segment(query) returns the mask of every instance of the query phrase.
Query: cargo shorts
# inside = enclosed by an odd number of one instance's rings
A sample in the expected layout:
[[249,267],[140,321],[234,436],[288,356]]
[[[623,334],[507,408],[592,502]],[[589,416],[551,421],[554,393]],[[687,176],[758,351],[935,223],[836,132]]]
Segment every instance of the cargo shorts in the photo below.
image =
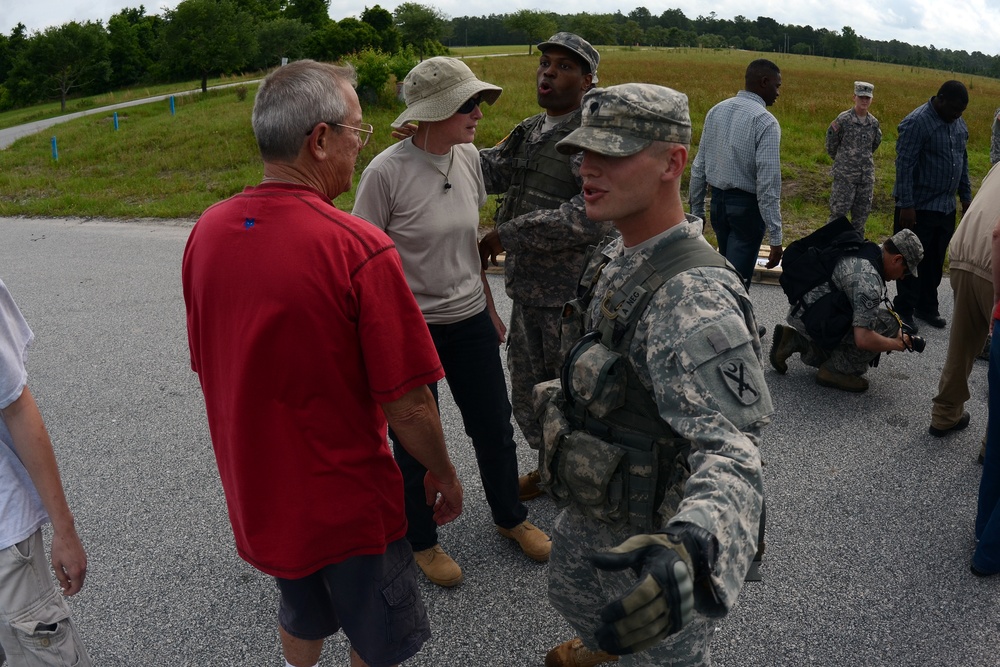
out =
[[41,528],[28,538],[0,551],[0,665],[6,660],[8,665],[20,667],[90,667],[92,663],[73,624],[68,607],[54,582],[45,553]]

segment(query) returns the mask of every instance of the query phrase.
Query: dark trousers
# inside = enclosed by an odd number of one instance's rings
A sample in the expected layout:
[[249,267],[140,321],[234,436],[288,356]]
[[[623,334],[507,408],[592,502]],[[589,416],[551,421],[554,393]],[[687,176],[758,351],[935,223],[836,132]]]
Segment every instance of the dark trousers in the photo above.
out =
[[989,393],[989,408],[986,450],[978,499],[978,506],[975,527],[975,536],[978,541],[973,557],[973,563],[978,570],[987,573],[1000,572],[1000,327],[1000,320],[994,320],[988,373]]
[[[918,267],[918,276],[896,281],[897,295],[894,300],[894,308],[898,314],[908,317],[912,316],[915,310],[928,315],[939,315],[938,290],[943,274],[943,266],[947,250],[956,225],[956,212],[944,213],[934,211],[916,210],[916,223],[913,230],[923,246],[924,256]],[[896,207],[894,214],[893,233],[902,229],[899,222],[900,208]]]
[[[512,528],[527,519],[527,508],[518,500],[518,467],[511,417],[512,409],[509,401],[496,330],[488,313],[485,309],[481,314],[453,324],[428,326],[446,375],[446,380],[462,416],[466,434],[471,438],[485,494],[495,523],[504,528]],[[389,435],[393,443],[394,455],[404,478],[405,503],[408,526],[407,538],[414,551],[422,551],[438,544],[437,527],[434,521],[432,508],[425,503],[424,478],[427,470],[400,445],[394,432],[390,428]],[[436,383],[430,386],[436,401],[438,396]]]
[[734,267],[743,279],[745,285],[749,289],[766,226],[759,209],[757,197],[750,193],[737,189],[723,190],[713,188],[710,211],[710,221],[718,242],[719,251]]

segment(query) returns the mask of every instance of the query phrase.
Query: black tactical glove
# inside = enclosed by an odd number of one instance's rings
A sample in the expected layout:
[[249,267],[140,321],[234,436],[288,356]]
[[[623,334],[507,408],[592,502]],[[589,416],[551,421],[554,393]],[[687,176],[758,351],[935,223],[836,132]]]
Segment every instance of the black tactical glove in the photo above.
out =
[[638,577],[638,581],[626,594],[604,607],[601,612],[602,624],[595,633],[600,649],[612,654],[622,655],[644,650],[660,642],[663,638],[680,630],[693,617],[695,580],[709,576],[715,560],[715,537],[693,523],[669,527],[666,532],[634,536],[607,552],[590,556],[591,562],[600,569],[616,571],[631,567]]

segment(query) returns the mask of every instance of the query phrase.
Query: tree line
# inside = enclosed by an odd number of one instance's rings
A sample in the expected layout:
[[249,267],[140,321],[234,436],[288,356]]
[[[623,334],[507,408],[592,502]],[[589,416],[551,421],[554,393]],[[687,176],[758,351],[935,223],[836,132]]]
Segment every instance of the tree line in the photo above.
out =
[[599,45],[673,47],[731,48],[889,62],[1000,78],[1000,56],[867,39],[846,26],[839,31],[780,23],[768,17],[721,19],[713,12],[690,19],[679,9],[669,9],[657,16],[641,6],[626,14],[560,14],[530,10],[488,16],[449,18],[432,6],[406,1],[391,12],[377,5],[365,9],[359,18],[330,19],[329,0],[185,0],[160,15],[149,15],[143,6],[124,9],[104,21],[71,22],[29,34],[20,22],[8,35],[0,35],[0,111],[59,98],[64,112],[69,96],[98,94],[137,85],[199,79],[204,91],[209,77],[237,72],[267,70],[283,59],[311,58],[333,61],[349,56],[358,68],[362,86],[375,95],[392,73],[400,80],[418,59],[447,52],[447,46],[527,45],[527,49],[560,29],[574,32]]

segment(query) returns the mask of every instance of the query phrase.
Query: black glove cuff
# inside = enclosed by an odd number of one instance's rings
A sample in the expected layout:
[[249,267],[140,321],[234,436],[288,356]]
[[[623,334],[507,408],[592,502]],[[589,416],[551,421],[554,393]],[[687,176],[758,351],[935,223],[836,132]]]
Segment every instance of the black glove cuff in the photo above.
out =
[[714,535],[700,526],[690,523],[679,523],[670,525],[661,531],[669,536],[676,542],[681,542],[687,550],[692,560],[695,581],[700,581],[709,578],[716,564],[718,549],[718,542]]

